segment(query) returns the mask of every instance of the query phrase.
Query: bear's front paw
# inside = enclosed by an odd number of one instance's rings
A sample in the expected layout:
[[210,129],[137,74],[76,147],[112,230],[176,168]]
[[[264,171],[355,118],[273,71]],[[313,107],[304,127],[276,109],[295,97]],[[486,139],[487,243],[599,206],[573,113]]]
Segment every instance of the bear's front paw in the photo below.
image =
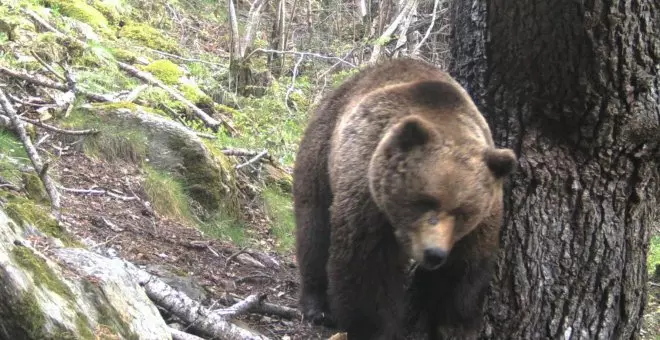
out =
[[335,327],[335,322],[331,317],[328,309],[324,307],[322,303],[316,302],[310,302],[308,299],[307,303],[303,303],[301,307],[303,316],[306,321],[311,322],[316,325],[322,325],[330,327]]

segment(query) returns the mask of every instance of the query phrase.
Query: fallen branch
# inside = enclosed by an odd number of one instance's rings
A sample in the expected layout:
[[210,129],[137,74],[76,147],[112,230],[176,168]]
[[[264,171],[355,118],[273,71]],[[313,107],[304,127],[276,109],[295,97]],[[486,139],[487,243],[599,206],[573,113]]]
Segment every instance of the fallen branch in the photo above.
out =
[[178,91],[168,86],[163,83],[150,73],[142,71],[128,64],[117,61],[118,64],[121,69],[138,78],[148,83],[159,87],[168,92],[171,96],[180,101],[190,108],[195,114],[201,120],[209,127],[214,130],[217,130],[221,122],[223,124],[234,133],[237,131],[230,125],[226,119],[223,119],[219,122],[215,119],[209,116],[209,115],[187,99]]
[[258,295],[256,294],[252,294],[242,300],[237,301],[229,307],[218,311],[217,312],[225,318],[230,319],[235,317],[239,315],[245,314],[249,311],[253,309],[256,305],[261,304],[266,297],[266,295],[262,294]]
[[268,154],[268,152],[267,150],[263,150],[263,151],[253,157],[246,162],[243,163],[236,166],[235,165],[235,169],[240,169],[257,161],[261,158]]
[[48,64],[42,59],[39,57],[37,53],[32,50],[30,50],[30,54],[43,66],[57,78],[63,81],[67,81],[67,79],[62,75],[58,73]]
[[56,33],[58,33],[63,36],[65,35],[63,34],[53,27],[46,21],[42,18],[35,12],[29,9],[23,9],[22,11],[29,16],[39,24],[45,28],[47,30]]
[[119,199],[123,201],[130,201],[138,199],[136,196],[125,196],[114,193],[112,191],[104,189],[100,190],[88,189],[81,189],[67,188],[59,185],[59,189],[63,191],[77,194],[88,195],[107,195]]
[[[254,306],[249,311],[253,313],[264,314],[268,314],[292,320],[303,318],[297,309],[279,305],[266,302],[262,302]],[[226,305],[232,305],[237,303],[242,300],[238,297],[227,293],[220,298],[220,302]]]
[[[243,149],[235,148],[237,149],[224,149],[223,148],[222,153],[228,156],[252,157],[254,157],[262,153],[263,151],[260,152],[258,151]],[[275,160],[267,153],[266,154],[262,156],[258,159],[265,160],[271,163],[276,164]]]
[[245,248],[241,248],[240,250],[233,254],[228,257],[225,262],[225,267],[229,265],[229,263],[233,260],[238,256],[244,253],[246,253],[247,249]]
[[171,327],[169,327],[170,335],[172,336],[172,340],[204,340],[203,338],[184,332]]
[[40,121],[24,117],[20,117],[21,120],[36,126],[38,126],[47,130],[58,133],[68,135],[75,135],[79,136],[84,135],[92,135],[97,134],[101,131],[95,129],[81,130],[67,130],[63,129],[44,123]]
[[11,126],[10,119],[7,117],[3,115],[0,115],[0,126],[6,128],[10,128]]
[[229,316],[236,316],[235,312],[230,312],[223,310],[211,312],[183,293],[177,291],[156,277],[134,266],[126,266],[128,270],[135,275],[139,283],[143,286],[148,297],[157,304],[167,310],[186,323],[191,324],[192,328],[216,338],[230,340],[267,340],[267,337],[250,332],[233,324],[228,321]]
[[93,217],[90,217],[91,224],[99,228],[107,227],[108,228],[115,232],[120,233],[118,232],[122,232],[125,230],[123,228],[119,227],[104,217],[102,216],[91,216]]
[[132,102],[136,100],[141,92],[150,86],[147,84],[141,84],[134,89],[125,97],[124,101],[128,102]]
[[207,139],[217,139],[217,136],[211,134],[195,131],[187,126],[184,121],[177,112],[173,110],[173,109],[166,105],[161,103],[161,107],[166,111],[175,119],[180,122],[182,126],[183,126],[188,130],[194,133],[199,137]]
[[6,187],[6,189],[18,192],[22,191],[20,190],[22,189],[18,186],[12,183],[8,180],[0,176],[0,188],[5,189]]
[[[40,79],[34,76],[29,75],[18,71],[12,70],[8,68],[0,66],[0,72],[10,77],[20,79],[37,85],[55,89],[66,92],[70,90],[68,86],[64,84],[60,83],[47,79]],[[101,102],[108,102],[112,101],[112,98],[106,95],[97,94],[81,89],[77,89],[74,91],[83,95],[94,101]]]
[[60,197],[51,178],[47,172],[48,164],[44,165],[41,160],[40,157],[26,132],[24,124],[18,116],[15,110],[2,89],[0,89],[0,105],[10,120],[13,128],[18,134],[31,161],[49,196],[51,203],[51,211],[55,218],[59,220],[60,216]]

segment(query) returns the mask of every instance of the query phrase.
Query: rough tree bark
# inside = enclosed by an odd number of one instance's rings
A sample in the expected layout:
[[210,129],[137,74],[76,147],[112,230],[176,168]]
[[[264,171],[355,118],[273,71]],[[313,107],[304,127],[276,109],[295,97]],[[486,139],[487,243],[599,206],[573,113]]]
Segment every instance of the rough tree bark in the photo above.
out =
[[632,339],[638,337],[646,294],[645,284],[647,277],[645,265],[651,225],[659,222],[660,202],[660,78],[660,2],[635,0],[543,1],[474,0],[453,2],[454,36],[452,49],[454,60],[450,70],[468,90],[487,117],[499,145],[514,148],[521,159],[519,169],[507,185],[504,225],[501,236],[502,249],[486,307],[486,317],[482,337],[490,339]]

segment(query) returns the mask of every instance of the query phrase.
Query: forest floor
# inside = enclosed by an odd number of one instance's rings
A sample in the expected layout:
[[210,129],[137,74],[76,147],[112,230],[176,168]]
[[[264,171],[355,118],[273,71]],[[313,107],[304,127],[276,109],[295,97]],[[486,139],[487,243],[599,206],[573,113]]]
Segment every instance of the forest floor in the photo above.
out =
[[[197,229],[166,217],[156,216],[138,200],[125,200],[106,195],[92,195],[67,192],[62,195],[63,221],[74,234],[92,244],[96,244],[124,259],[144,267],[156,275],[164,270],[174,274],[188,288],[183,290],[202,297],[203,304],[208,305],[220,299],[224,292],[244,297],[252,294],[267,294],[267,302],[296,308],[299,285],[294,255],[274,252],[266,254],[273,262],[259,261],[263,266],[239,260],[238,254],[242,249],[230,243],[206,236]],[[58,165],[61,184],[67,188],[85,189],[90,187],[129,192],[145,199],[143,184],[144,176],[139,168],[134,165],[93,159],[81,153],[75,152],[61,157]],[[240,317],[238,322],[273,339],[326,339],[333,333],[330,329],[313,326],[301,320],[288,320],[276,317],[253,314],[248,314]],[[252,211],[250,230],[263,235],[260,239],[270,243],[269,229],[259,211]],[[264,248],[271,248],[275,245],[264,245]]]

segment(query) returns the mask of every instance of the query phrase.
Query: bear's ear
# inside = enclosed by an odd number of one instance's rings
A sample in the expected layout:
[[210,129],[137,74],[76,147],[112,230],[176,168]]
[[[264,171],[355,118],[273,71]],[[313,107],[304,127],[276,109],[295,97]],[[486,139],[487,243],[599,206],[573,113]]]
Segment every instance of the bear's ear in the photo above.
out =
[[484,159],[488,167],[497,178],[501,178],[508,175],[513,171],[517,164],[517,159],[514,153],[511,149],[503,149],[490,148],[485,151],[484,155]]
[[393,146],[403,151],[409,151],[415,147],[424,145],[428,143],[432,137],[433,132],[426,122],[422,118],[414,116],[405,118],[393,128],[390,141]]

